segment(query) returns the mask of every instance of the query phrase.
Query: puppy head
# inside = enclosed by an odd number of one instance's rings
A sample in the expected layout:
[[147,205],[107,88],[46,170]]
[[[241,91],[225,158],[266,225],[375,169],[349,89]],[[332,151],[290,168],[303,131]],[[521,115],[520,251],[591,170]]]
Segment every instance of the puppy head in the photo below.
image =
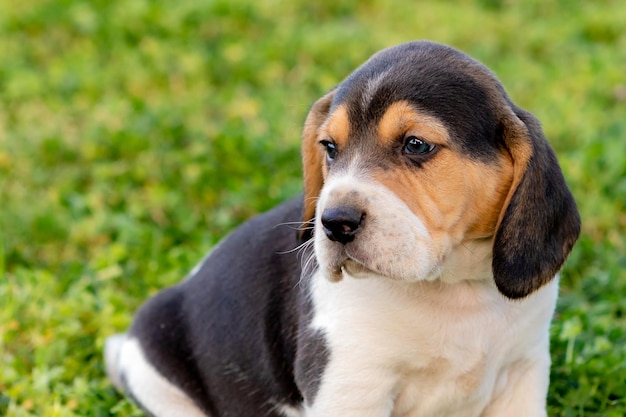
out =
[[566,185],[555,157],[534,117],[514,105],[495,76],[483,65],[454,49],[429,42],[413,42],[386,49],[376,54],[338,86],[314,104],[306,120],[303,136],[305,198],[304,221],[314,223],[315,249],[319,265],[332,280],[345,276],[378,276],[403,281],[477,279],[493,277],[499,290],[511,299],[524,297],[548,282],[559,270],[578,236],[580,223],[575,203]]

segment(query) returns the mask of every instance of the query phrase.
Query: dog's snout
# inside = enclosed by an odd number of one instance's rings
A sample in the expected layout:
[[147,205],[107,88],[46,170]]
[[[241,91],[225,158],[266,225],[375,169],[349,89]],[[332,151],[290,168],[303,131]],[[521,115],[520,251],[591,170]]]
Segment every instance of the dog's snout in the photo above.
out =
[[352,241],[361,228],[365,214],[362,210],[351,207],[338,207],[325,209],[322,214],[321,220],[325,234],[330,240],[340,242],[338,243],[346,244]]

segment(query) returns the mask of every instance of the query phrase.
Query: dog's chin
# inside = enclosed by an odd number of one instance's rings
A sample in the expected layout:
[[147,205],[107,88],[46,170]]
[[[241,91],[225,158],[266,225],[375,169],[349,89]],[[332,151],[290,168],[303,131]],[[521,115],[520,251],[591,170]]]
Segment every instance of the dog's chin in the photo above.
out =
[[381,274],[367,267],[361,263],[351,258],[348,258],[340,262],[335,265],[328,268],[329,271],[328,276],[329,280],[333,282],[337,282],[342,280],[346,274],[353,278],[367,278],[375,276],[381,276]]
[[389,271],[371,267],[362,262],[357,259],[350,257],[342,257],[329,264],[319,266],[326,271],[326,278],[332,282],[337,282],[341,281],[345,278],[354,279],[384,279],[397,282],[403,282],[412,283],[422,281],[435,281],[441,277],[441,266],[438,264],[433,265],[428,269],[424,268],[420,274],[402,274],[401,271]]
[[346,273],[352,277],[357,278],[366,278],[370,277],[374,275],[382,275],[375,271],[352,259],[347,259],[343,265],[343,269]]

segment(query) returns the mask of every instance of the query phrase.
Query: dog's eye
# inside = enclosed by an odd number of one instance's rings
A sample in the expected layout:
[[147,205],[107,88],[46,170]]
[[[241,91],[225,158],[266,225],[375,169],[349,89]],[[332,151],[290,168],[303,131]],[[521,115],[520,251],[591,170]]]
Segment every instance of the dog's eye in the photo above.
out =
[[320,141],[320,144],[325,147],[326,152],[328,161],[331,161],[335,159],[338,151],[336,145],[332,142],[328,140],[324,140]]
[[421,155],[429,153],[435,149],[435,145],[430,144],[420,139],[415,136],[408,136],[405,140],[402,152],[407,155]]

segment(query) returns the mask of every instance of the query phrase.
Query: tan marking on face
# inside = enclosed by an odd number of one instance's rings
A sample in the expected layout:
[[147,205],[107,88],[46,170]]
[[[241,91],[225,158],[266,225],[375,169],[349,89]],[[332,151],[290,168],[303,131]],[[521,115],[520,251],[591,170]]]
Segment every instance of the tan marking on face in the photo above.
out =
[[433,144],[443,145],[449,142],[448,132],[443,123],[437,118],[419,111],[406,101],[398,101],[389,106],[378,124],[378,131],[379,139],[382,144],[391,144],[399,138],[409,136],[416,136]]
[[408,166],[400,166],[390,171],[381,171],[375,175],[376,179],[400,198],[425,224],[435,241],[440,241],[447,236],[458,242],[469,239],[487,238],[493,235],[500,212],[510,186],[512,175],[512,166],[510,160],[503,155],[495,164],[489,164],[473,161],[461,156],[449,148],[443,148],[420,168]]
[[450,143],[450,136],[444,123],[436,117],[418,111],[406,101],[399,101],[388,107],[378,126],[379,142],[388,144],[402,137],[413,135],[429,143],[439,145],[439,151],[420,168],[398,164],[395,169],[383,171],[374,174],[375,178],[398,196],[426,225],[433,237],[447,235],[459,240],[489,237],[493,234],[503,205],[508,194],[513,176],[513,164],[508,154],[503,154],[493,163],[485,163],[472,160],[459,154],[451,147],[446,145]]
[[326,122],[322,126],[320,130],[320,139],[322,139],[325,135],[334,140],[340,149],[346,144],[350,131],[350,125],[347,108],[342,104],[335,109],[329,116]]

